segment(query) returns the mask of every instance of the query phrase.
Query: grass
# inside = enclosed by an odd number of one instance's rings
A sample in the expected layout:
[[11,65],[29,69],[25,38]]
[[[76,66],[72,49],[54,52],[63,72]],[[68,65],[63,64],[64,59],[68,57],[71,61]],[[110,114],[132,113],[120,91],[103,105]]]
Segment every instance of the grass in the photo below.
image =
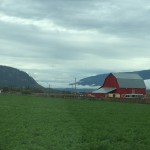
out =
[[111,102],[98,101],[72,100],[70,99],[66,100],[62,99],[26,96],[0,96],[0,150],[142,150],[150,150],[150,105],[140,104],[119,103]]

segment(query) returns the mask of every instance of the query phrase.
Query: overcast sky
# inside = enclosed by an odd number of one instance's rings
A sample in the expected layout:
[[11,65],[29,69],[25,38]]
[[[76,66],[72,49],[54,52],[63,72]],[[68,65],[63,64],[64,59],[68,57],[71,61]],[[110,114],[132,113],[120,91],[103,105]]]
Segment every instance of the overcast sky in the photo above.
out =
[[5,65],[17,68],[26,72],[41,84],[48,87],[49,83],[53,87],[68,87],[69,83],[73,82],[75,77],[79,80],[88,76],[110,72],[127,71],[133,71],[137,70],[150,69],[150,0],[24,0],[0,0],[0,59],[1,65]]

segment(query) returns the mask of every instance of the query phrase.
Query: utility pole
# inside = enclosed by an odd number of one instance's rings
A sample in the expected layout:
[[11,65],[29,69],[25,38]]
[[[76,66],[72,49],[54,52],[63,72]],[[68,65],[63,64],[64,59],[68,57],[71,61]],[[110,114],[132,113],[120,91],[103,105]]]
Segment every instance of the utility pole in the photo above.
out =
[[76,83],[77,85],[76,81],[76,77],[75,79],[75,92],[76,94],[77,90]]
[[68,84],[72,86],[72,91],[73,93],[77,93],[77,85],[76,76],[75,79],[74,83],[72,83]]
[[49,92],[48,92],[50,96],[50,83],[49,85]]

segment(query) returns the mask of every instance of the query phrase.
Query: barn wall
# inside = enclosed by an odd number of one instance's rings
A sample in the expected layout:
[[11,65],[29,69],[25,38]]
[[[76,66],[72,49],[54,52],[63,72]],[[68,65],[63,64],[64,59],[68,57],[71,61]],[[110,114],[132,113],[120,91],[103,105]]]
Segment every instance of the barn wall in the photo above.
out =
[[105,97],[105,94],[101,93],[90,93],[97,98],[100,98]]
[[118,88],[116,91],[116,93],[120,93],[121,97],[123,97],[123,95],[128,94],[141,94],[146,95],[146,90],[142,88],[137,89],[139,88]]
[[104,87],[112,87],[119,88],[119,86],[116,78],[111,74],[105,79],[103,86]]
[[117,88],[119,89],[115,90],[116,93],[125,94],[144,94],[145,95],[146,94],[146,90],[144,89],[138,88],[140,89],[136,88]]

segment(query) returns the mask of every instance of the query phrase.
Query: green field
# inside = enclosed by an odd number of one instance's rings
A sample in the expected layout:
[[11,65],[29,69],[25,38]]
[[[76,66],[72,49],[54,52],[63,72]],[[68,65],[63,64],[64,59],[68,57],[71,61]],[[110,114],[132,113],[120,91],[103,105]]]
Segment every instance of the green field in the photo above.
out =
[[0,96],[0,150],[150,150],[150,105],[142,104],[124,103],[110,102],[98,101],[76,100],[66,99],[68,100],[52,98],[44,97],[20,96]]

